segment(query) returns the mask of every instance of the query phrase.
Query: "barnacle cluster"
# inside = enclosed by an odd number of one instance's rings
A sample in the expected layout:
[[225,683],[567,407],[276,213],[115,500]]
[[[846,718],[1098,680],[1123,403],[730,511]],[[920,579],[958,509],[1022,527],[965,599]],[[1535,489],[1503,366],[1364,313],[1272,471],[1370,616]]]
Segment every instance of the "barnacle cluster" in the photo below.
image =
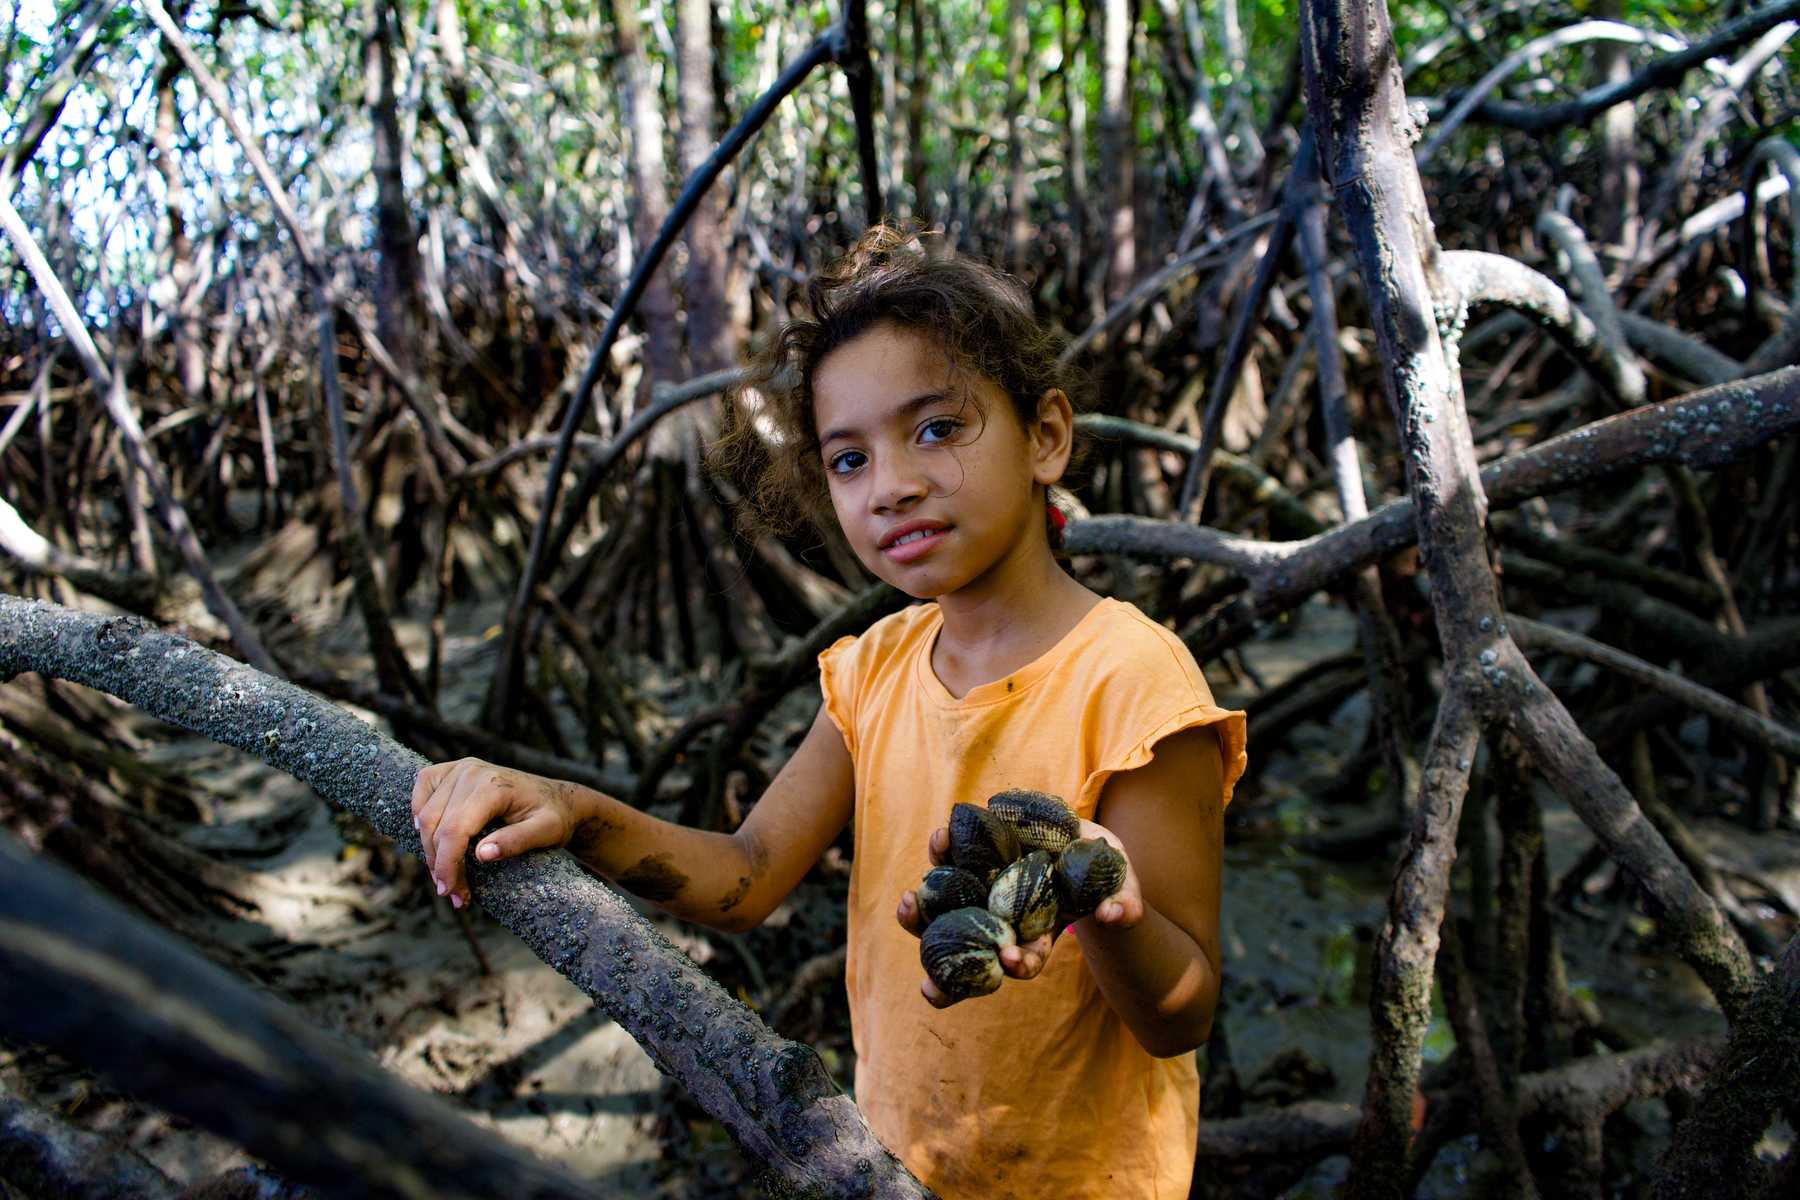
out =
[[1126,859],[1104,839],[1079,839],[1079,819],[1059,798],[1040,792],[1008,789],[991,797],[985,807],[960,802],[953,808],[949,825],[952,864],[929,870],[915,892],[922,922],[921,960],[931,980],[946,994],[964,998],[992,993],[1005,977],[998,956],[1008,946],[1033,940],[1059,926],[1091,914],[1125,882]]

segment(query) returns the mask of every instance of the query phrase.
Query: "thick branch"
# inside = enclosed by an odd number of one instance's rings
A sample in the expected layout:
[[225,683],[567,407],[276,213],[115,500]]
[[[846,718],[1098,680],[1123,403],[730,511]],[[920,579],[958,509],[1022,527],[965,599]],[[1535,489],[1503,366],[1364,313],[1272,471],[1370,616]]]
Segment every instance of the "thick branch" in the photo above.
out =
[[366,1057],[312,1028],[302,1015],[264,995],[66,870],[34,856],[8,834],[0,834],[0,862],[9,884],[0,897],[0,1015],[8,1034],[53,1047],[133,1092],[218,1133],[328,1195],[404,1199],[423,1195],[480,1200],[499,1194],[570,1199],[597,1195],[597,1189],[535,1159],[431,1096],[403,1084]]
[[[1780,192],[1765,192],[1765,183],[1757,179],[1767,165],[1774,164],[1781,171],[1774,183],[1782,184],[1791,196],[1800,184],[1800,155],[1781,137],[1765,139],[1753,152],[1745,173],[1745,190],[1741,197],[1745,216],[1743,232],[1746,248],[1753,244],[1757,226],[1757,212],[1760,202]],[[1747,375],[1794,363],[1800,356],[1800,302],[1795,302],[1779,329],[1754,351],[1744,370]],[[1790,300],[1800,301],[1800,264],[1791,263]],[[1751,266],[1748,272],[1747,301],[1754,299],[1755,263],[1757,256],[1751,255],[1746,259]],[[1790,251],[1800,246],[1800,223],[1790,219]]]
[[610,795],[631,793],[637,783],[631,775],[542,751],[513,741],[477,725],[448,720],[426,708],[367,684],[335,678],[321,673],[296,672],[295,681],[323,695],[374,711],[398,726],[404,726],[451,750],[555,779],[578,783]]
[[1246,1117],[1201,1122],[1197,1162],[1220,1164],[1269,1159],[1314,1160],[1346,1152],[1362,1110],[1349,1104],[1320,1101],[1304,1101]]
[[1688,708],[1714,716],[1770,750],[1800,758],[1800,733],[1765,717],[1711,689],[1688,680],[1678,674],[1581,635],[1510,613],[1507,622],[1516,642],[1525,648],[1538,647],[1599,665],[1669,695]]
[[[1706,641],[1694,640],[1696,648],[1685,664],[1698,680],[1718,691],[1742,688],[1751,683],[1768,679],[1800,666],[1800,616],[1769,620],[1738,639],[1701,625],[1712,637]],[[1595,722],[1594,737],[1603,744],[1667,720],[1678,711],[1685,712],[1680,703],[1664,695],[1652,695],[1612,711]]]
[[[1223,533],[1205,526],[1192,526],[1178,521],[1119,515],[1103,515],[1071,521],[1065,530],[1065,545],[1071,554],[1119,554],[1147,558],[1183,558],[1229,568],[1254,582],[1284,565],[1294,557],[1295,549],[1317,539],[1298,542],[1270,542]],[[1305,596],[1357,563],[1346,563],[1306,591]]]
[[[1800,153],[1785,137],[1775,136],[1764,140],[1756,146],[1744,168],[1746,217],[1741,228],[1744,252],[1745,308],[1751,314],[1758,312],[1757,293],[1760,283],[1755,245],[1759,230],[1760,191],[1757,184],[1768,167],[1775,166],[1790,185],[1790,196],[1794,186],[1800,185]],[[1789,259],[1791,276],[1786,298],[1791,308],[1800,304],[1800,222],[1791,222],[1789,233]]]
[[1647,383],[1643,370],[1630,351],[1616,305],[1607,286],[1603,271],[1582,229],[1560,212],[1545,210],[1535,223],[1538,233],[1562,252],[1569,265],[1569,271],[1579,286],[1581,307],[1595,325],[1611,363],[1609,369],[1619,400],[1628,407],[1636,407],[1645,401]]
[[1655,1189],[1656,1200],[1683,1200],[1724,1195],[1746,1195],[1764,1173],[1752,1153],[1778,1107],[1800,1105],[1800,966],[1800,936],[1788,943],[1773,974],[1764,980],[1741,1021],[1734,1027],[1722,1061],[1712,1074],[1691,1114],[1676,1128]]
[[[1480,476],[1490,507],[1501,508],[1599,479],[1631,467],[1670,463],[1713,469],[1734,462],[1767,443],[1800,431],[1800,368],[1791,368],[1620,413],[1558,436],[1485,467]],[[1256,617],[1269,618],[1296,605],[1345,574],[1414,543],[1418,535],[1413,500],[1404,497],[1387,503],[1362,520],[1301,541],[1270,543],[1176,523],[1135,517],[1101,517],[1070,522],[1066,536],[1070,552],[1194,559],[1237,570],[1249,580]]]
[[1621,343],[1609,344],[1594,321],[1570,301],[1565,291],[1544,275],[1507,256],[1475,251],[1447,252],[1443,257],[1444,280],[1457,292],[1462,303],[1469,305],[1492,304],[1510,309],[1534,320],[1622,404],[1635,388],[1636,403],[1642,403],[1643,373],[1638,369],[1634,383],[1630,373],[1631,365]]
[[1725,383],[1762,372],[1749,372],[1743,364],[1695,337],[1671,326],[1623,309],[1619,315],[1628,344],[1643,355],[1672,369],[1703,386]]
[[1598,87],[1569,100],[1539,107],[1487,99],[1474,110],[1473,118],[1529,132],[1547,132],[1570,124],[1586,124],[1613,106],[1634,99],[1655,88],[1677,86],[1688,71],[1755,38],[1782,21],[1800,16],[1800,0],[1778,0],[1721,25],[1712,36],[1659,58],[1623,81]]
[[[1414,125],[1404,95],[1386,8],[1369,0],[1312,0],[1300,10],[1308,96],[1324,165],[1355,246],[1384,367],[1383,384],[1400,432],[1409,493],[1416,505],[1419,544],[1449,681],[1433,737],[1432,766],[1446,781],[1437,784],[1428,768],[1418,821],[1429,832],[1437,804],[1449,809],[1447,829],[1435,833],[1454,851],[1455,825],[1469,761],[1459,752],[1452,776],[1443,758],[1459,742],[1472,754],[1479,722],[1511,721],[1545,773],[1666,914],[1665,929],[1732,1018],[1740,1011],[1752,973],[1747,953],[1714,904],[1664,843],[1557,699],[1542,687],[1500,625],[1503,615],[1484,533],[1488,502],[1473,450],[1459,374],[1446,350],[1467,317],[1437,276],[1440,253],[1409,141]],[[1410,1135],[1404,1112],[1418,1069],[1417,953],[1432,944],[1444,900],[1427,838],[1415,836],[1416,900],[1404,895],[1410,863],[1405,861],[1390,906],[1389,933],[1384,932],[1374,1008],[1376,1041],[1364,1112],[1353,1149],[1349,1191],[1356,1197],[1398,1196],[1408,1190]],[[1381,978],[1391,972],[1406,982],[1384,992]],[[1390,1033],[1383,1029],[1384,1005],[1394,1007]],[[1424,996],[1428,1018],[1429,966],[1426,962]]]
[[1548,52],[1565,46],[1594,41],[1624,42],[1632,44],[1655,43],[1666,49],[1682,47],[1680,41],[1669,36],[1650,33],[1614,21],[1592,20],[1565,27],[1537,37],[1515,50],[1463,93],[1449,113],[1433,122],[1430,137],[1419,149],[1417,160],[1421,168],[1427,165],[1450,136],[1485,99],[1521,66],[1535,62]]
[[[584,871],[565,853],[555,851],[492,864],[469,861],[469,877],[484,908],[604,1008],[778,1179],[796,1188],[855,1195],[918,1196],[924,1192],[871,1135],[851,1100],[836,1089],[811,1049],[780,1039],[659,935],[626,901]],[[313,787],[321,796],[362,816],[409,854],[420,850],[410,811],[411,782],[424,761],[343,711],[303,691],[133,619],[109,620],[0,595],[0,681],[29,670],[95,687],[191,731],[251,753]]]
[[1362,1113],[1352,1148],[1352,1186],[1360,1196],[1393,1192],[1408,1170],[1413,1100],[1419,1077],[1424,1036],[1430,1021],[1432,985],[1457,831],[1479,733],[1476,713],[1461,689],[1453,684],[1444,696],[1422,765],[1422,782],[1415,808],[1415,824],[1390,893],[1388,917],[1376,941],[1376,976],[1372,985],[1370,1069]]
[[[1627,585],[1643,594],[1710,618],[1719,605],[1716,589],[1690,575],[1584,545],[1534,529],[1522,521],[1509,518],[1492,521],[1493,534],[1509,549],[1502,557],[1503,565],[1514,561],[1518,550],[1563,570],[1544,573],[1544,580],[1553,584],[1562,582],[1570,572],[1581,576],[1577,586],[1585,586],[1588,577],[1600,582],[1600,586]],[[1708,625],[1702,626],[1718,638],[1726,637]]]

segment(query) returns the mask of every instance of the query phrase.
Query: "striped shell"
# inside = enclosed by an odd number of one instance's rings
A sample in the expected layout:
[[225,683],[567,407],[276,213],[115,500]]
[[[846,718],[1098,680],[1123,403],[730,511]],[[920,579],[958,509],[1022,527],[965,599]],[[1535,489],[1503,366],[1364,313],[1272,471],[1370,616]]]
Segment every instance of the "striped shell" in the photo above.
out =
[[1090,915],[1123,885],[1126,874],[1126,861],[1123,855],[1102,838],[1074,840],[1065,848],[1056,865],[1056,888],[1062,905],[1061,920],[1072,921]]
[[916,900],[922,923],[927,927],[939,917],[953,910],[968,907],[982,907],[987,904],[988,890],[978,877],[955,866],[941,866],[928,871],[916,890]]
[[999,951],[1016,943],[1014,933],[1007,923],[984,909],[971,907],[945,913],[927,929],[921,940],[921,961],[932,982],[947,995],[965,999],[990,993],[998,989],[1005,975],[999,961]]
[[1067,844],[1079,836],[1080,821],[1061,799],[1048,793],[1025,790],[1007,790],[996,794],[988,800],[988,809],[1015,828],[1022,848],[1026,851],[1041,850],[1053,855],[1059,854]]
[[1029,942],[1049,932],[1056,923],[1059,901],[1054,881],[1054,867],[1050,855],[1039,849],[1013,863],[998,876],[987,896],[987,911],[1012,924],[1019,942]]
[[952,861],[958,866],[979,878],[985,886],[990,885],[997,874],[1021,855],[1017,835],[1012,826],[984,808],[965,803],[957,803],[952,809],[949,825]]

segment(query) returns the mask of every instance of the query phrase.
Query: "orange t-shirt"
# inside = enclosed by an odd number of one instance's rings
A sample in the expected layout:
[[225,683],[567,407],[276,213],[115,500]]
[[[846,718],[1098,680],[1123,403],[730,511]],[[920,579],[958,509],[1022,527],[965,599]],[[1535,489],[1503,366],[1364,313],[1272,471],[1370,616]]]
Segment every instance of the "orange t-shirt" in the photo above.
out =
[[819,658],[825,707],[855,761],[854,854],[849,892],[847,985],[856,1055],[855,1098],[875,1133],[922,1181],[947,1199],[1025,1197],[1185,1200],[1189,1189],[1197,1131],[1199,1082],[1193,1055],[1160,1060],[1147,1053],[1102,997],[1074,936],[1059,937],[1044,971],[1033,981],[1006,980],[996,993],[936,1011],[920,995],[919,943],[894,918],[898,899],[930,867],[926,840],[957,802],[981,803],[1003,788],[1026,788],[1057,794],[1090,821],[1108,777],[1147,764],[1158,741],[1184,729],[1213,724],[1220,736],[1226,801],[1245,764],[1244,714],[1218,708],[1192,656],[1177,638],[1127,603],[1103,599],[1048,653],[1017,671],[954,698],[934,673],[929,658],[942,621],[937,604],[912,606],[827,649]]

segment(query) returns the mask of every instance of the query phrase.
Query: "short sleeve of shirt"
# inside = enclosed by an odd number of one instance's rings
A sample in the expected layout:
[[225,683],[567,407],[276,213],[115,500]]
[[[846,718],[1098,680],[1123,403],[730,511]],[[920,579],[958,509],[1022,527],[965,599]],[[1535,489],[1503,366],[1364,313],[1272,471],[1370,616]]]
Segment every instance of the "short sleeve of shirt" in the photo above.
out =
[[824,711],[843,736],[846,747],[852,758],[856,757],[858,747],[855,729],[855,707],[859,689],[860,664],[857,652],[858,637],[845,635],[819,654],[820,681]]
[[1222,772],[1221,785],[1222,804],[1229,804],[1234,787],[1247,766],[1245,713],[1219,707],[1190,652],[1175,635],[1129,606],[1121,606],[1105,634],[1105,653],[1090,660],[1092,673],[1082,684],[1086,695],[1079,724],[1091,766],[1077,795],[1077,812],[1095,813],[1101,792],[1112,776],[1147,765],[1161,741],[1191,728],[1212,727],[1219,739]]
[[936,606],[910,605],[875,622],[860,635],[842,637],[819,654],[820,682],[825,712],[839,730],[853,759],[860,760],[873,724],[879,720],[882,698],[893,698],[896,687],[904,687],[907,674],[897,669],[931,624]]

